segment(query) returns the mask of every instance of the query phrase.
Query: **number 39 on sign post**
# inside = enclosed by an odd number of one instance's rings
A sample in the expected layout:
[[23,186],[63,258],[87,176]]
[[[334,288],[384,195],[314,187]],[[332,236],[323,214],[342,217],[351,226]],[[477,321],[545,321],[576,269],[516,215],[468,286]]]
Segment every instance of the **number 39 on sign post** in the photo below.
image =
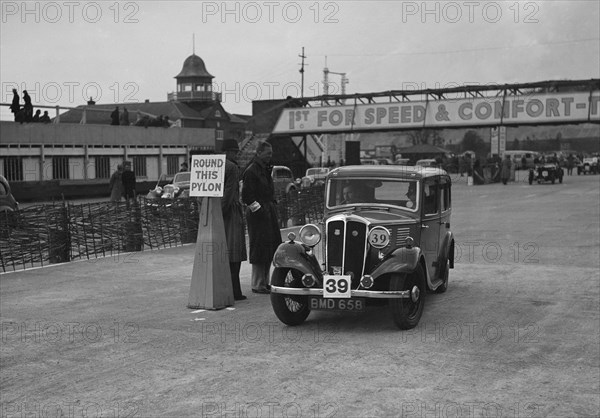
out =
[[351,276],[347,275],[324,275],[323,286],[323,297],[328,298],[351,298]]

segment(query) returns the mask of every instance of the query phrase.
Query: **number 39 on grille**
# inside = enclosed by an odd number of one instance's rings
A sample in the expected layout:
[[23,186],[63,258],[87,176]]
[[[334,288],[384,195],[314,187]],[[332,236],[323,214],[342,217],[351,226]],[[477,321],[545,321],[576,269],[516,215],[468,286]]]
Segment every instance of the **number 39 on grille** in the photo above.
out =
[[323,286],[323,297],[328,298],[351,298],[351,276],[347,275],[335,275],[337,276],[329,275],[324,275]]

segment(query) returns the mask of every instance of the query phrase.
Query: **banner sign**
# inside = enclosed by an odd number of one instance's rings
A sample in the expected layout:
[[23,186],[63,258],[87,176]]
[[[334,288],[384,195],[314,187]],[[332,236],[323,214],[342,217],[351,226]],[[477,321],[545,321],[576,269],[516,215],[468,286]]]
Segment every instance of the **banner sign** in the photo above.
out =
[[491,142],[490,140],[491,146],[491,153],[492,155],[497,154],[499,154],[499,128],[497,127],[493,127],[490,129],[491,133]]
[[225,165],[225,155],[193,155],[191,163],[190,188],[189,196],[193,197],[223,197]]
[[318,107],[288,108],[283,110],[273,131],[276,134],[358,131],[389,130],[427,128],[444,128],[495,125],[543,124],[562,123],[600,122],[599,104],[600,100],[600,91],[587,92],[536,94],[518,96],[488,97],[390,103],[377,103]]
[[503,156],[505,151],[506,151],[506,127],[504,126],[500,126],[499,129],[499,142],[498,147],[499,151],[499,155]]

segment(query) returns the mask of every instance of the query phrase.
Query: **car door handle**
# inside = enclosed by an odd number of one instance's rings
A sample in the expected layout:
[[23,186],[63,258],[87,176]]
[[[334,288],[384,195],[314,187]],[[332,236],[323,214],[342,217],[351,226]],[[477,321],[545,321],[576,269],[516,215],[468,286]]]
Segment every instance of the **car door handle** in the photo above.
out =
[[430,228],[429,227],[428,225],[423,224],[422,223],[421,228],[426,229]]

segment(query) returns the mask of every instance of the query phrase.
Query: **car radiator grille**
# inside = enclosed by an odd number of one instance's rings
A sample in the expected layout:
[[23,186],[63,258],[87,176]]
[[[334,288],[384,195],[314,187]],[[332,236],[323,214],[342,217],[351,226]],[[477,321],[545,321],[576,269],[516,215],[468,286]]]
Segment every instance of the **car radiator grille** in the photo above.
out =
[[352,274],[354,278],[353,282],[353,286],[357,285],[363,272],[365,260],[365,255],[367,228],[366,224],[354,221],[345,222],[341,221],[333,221],[328,223],[327,228],[327,271],[331,274]]

